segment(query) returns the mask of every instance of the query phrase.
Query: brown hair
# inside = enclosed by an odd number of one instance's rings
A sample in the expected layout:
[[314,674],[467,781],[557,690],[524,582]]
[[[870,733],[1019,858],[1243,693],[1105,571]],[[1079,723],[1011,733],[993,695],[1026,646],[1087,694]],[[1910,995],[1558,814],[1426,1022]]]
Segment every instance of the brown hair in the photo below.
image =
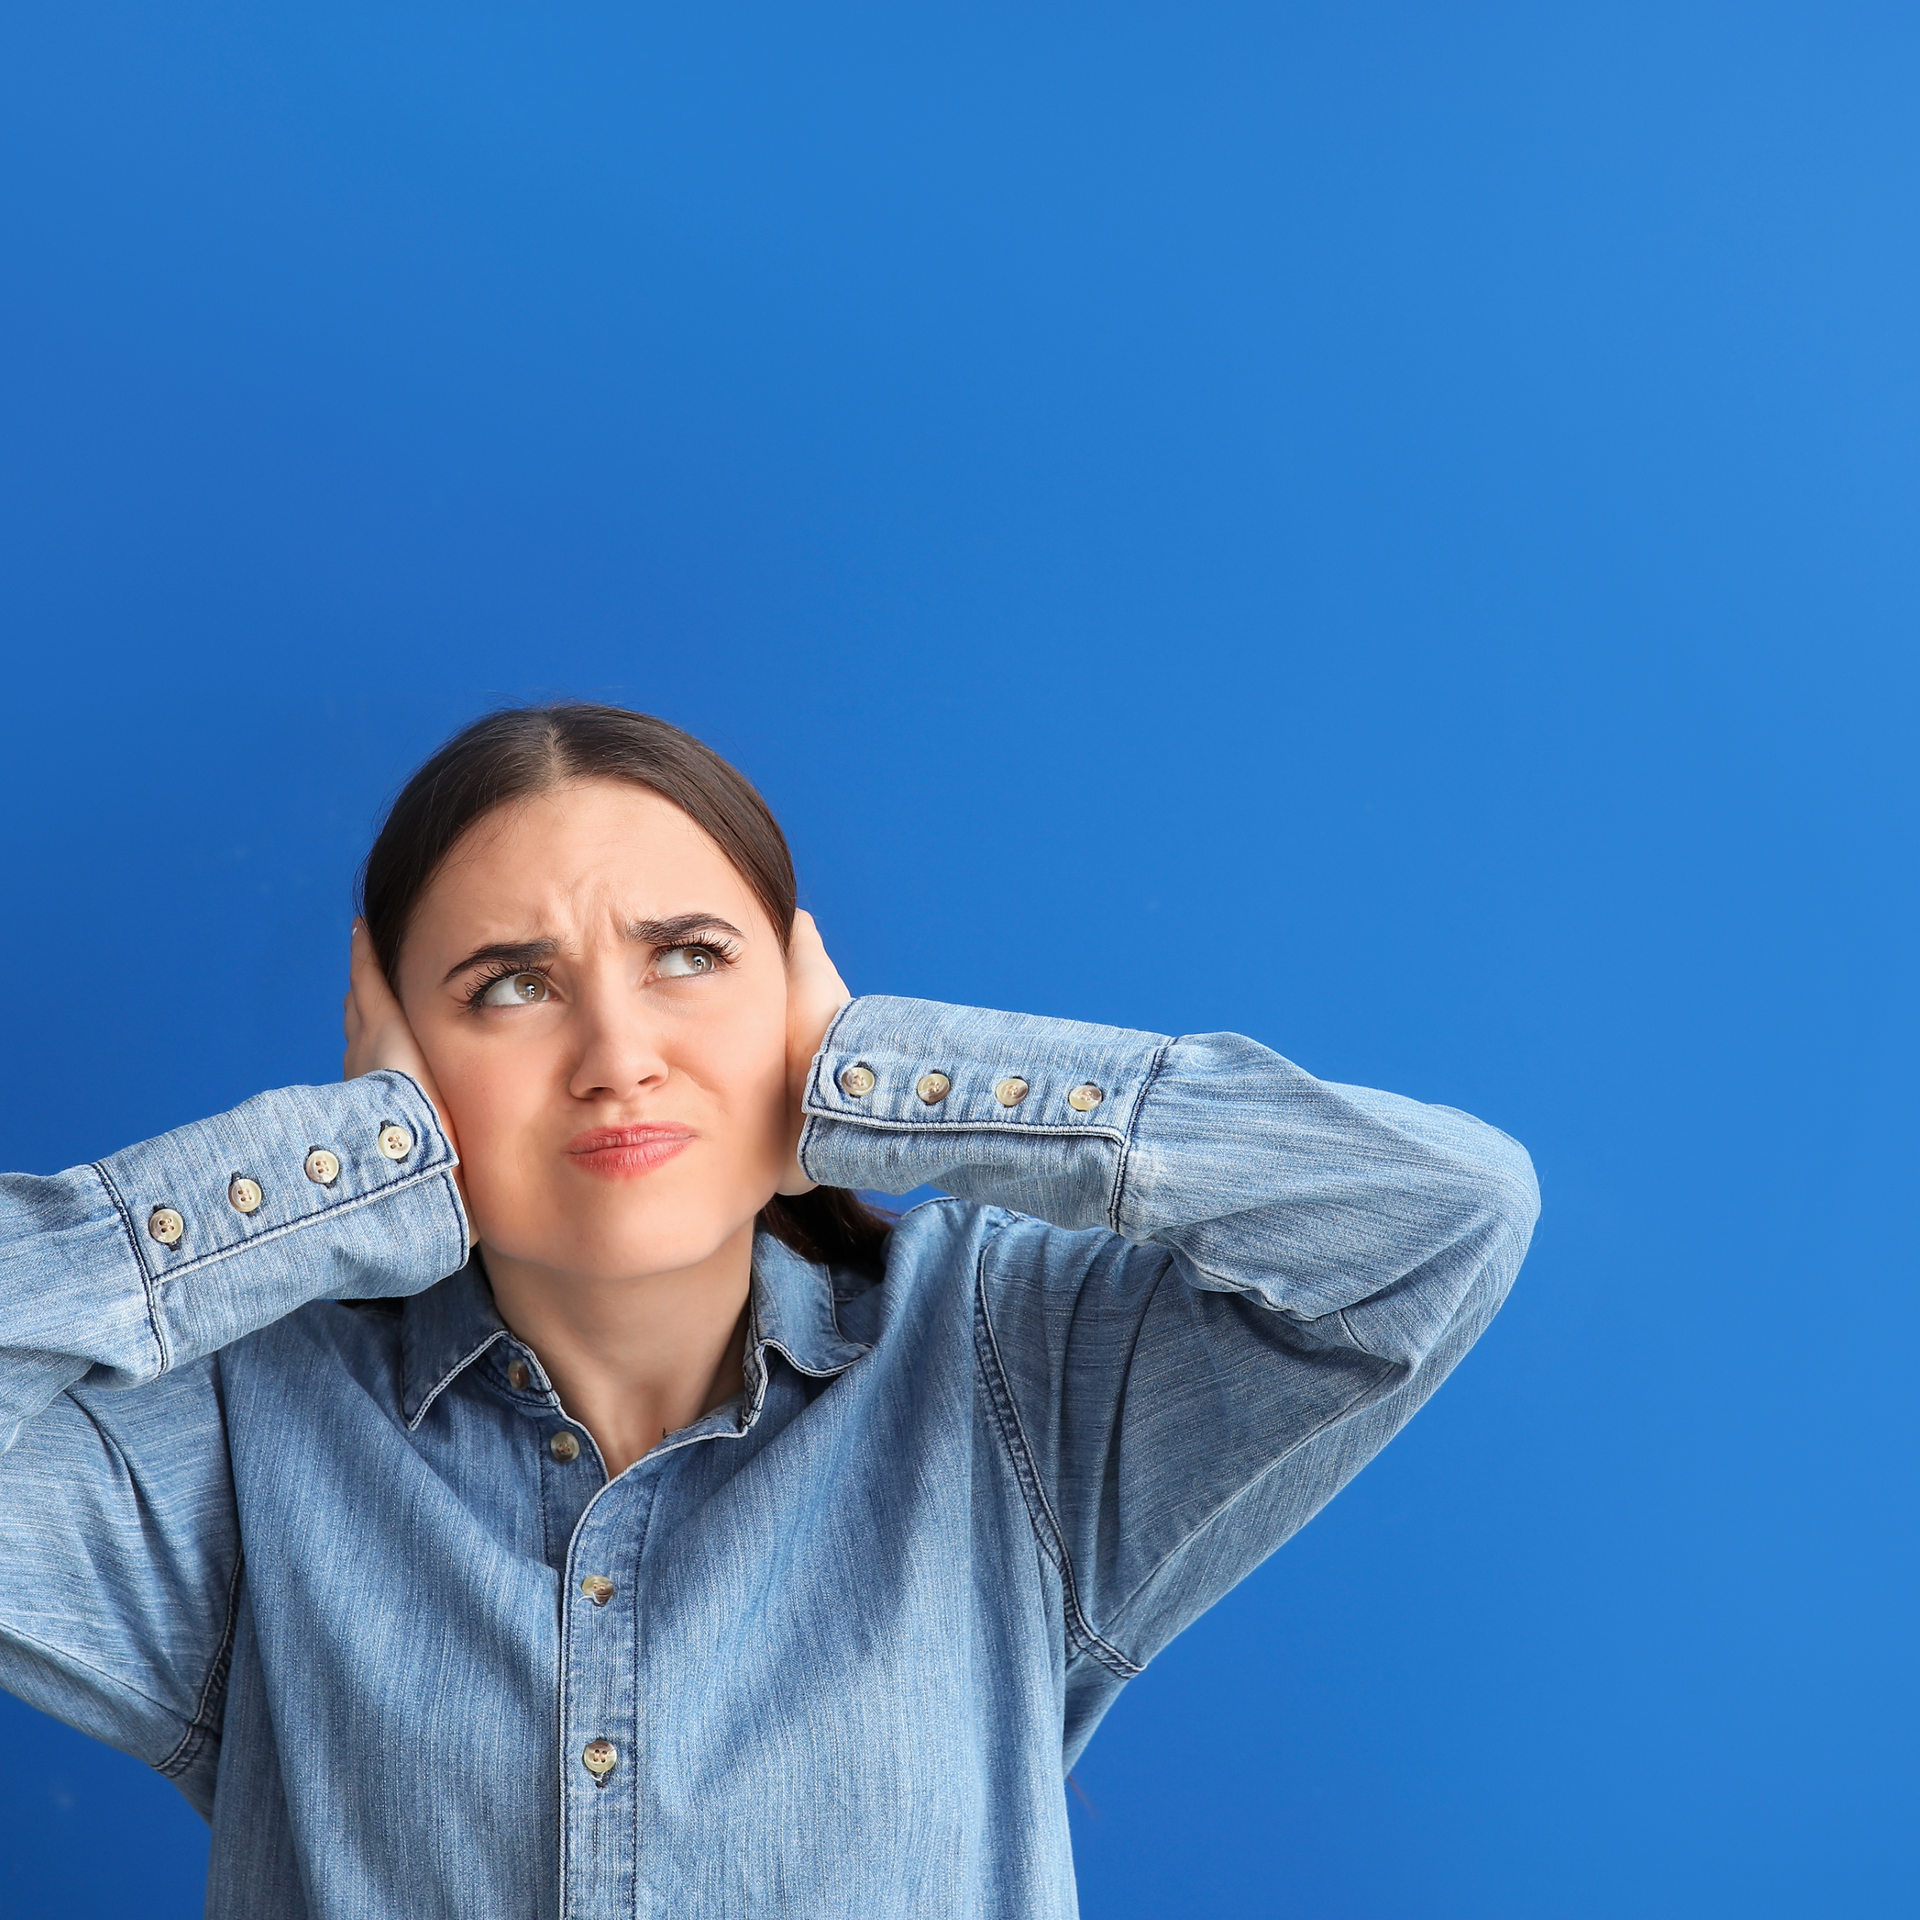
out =
[[[391,979],[415,907],[442,863],[471,825],[493,809],[576,778],[617,778],[648,789],[674,804],[709,835],[757,897],[785,953],[798,897],[788,843],[761,796],[739,772],[708,747],[660,719],[615,707],[579,703],[500,710],[474,722],[447,742],[414,773],[390,808],[359,875],[359,905],[380,963]],[[802,1196],[775,1196],[762,1211],[758,1224],[806,1258],[874,1270],[882,1263],[891,1221],[847,1190],[821,1186]]]

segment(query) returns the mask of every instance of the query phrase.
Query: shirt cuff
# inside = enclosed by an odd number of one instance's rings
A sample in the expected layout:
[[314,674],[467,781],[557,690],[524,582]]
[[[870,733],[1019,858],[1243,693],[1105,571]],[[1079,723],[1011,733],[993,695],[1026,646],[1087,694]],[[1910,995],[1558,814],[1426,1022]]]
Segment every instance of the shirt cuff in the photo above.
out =
[[282,1088],[98,1162],[96,1168],[118,1208],[152,1301],[162,1369],[212,1350],[314,1298],[392,1296],[418,1291],[458,1268],[467,1256],[467,1225],[452,1173],[457,1158],[426,1096],[409,1076],[389,1069],[335,1085]]
[[826,1184],[901,1193],[923,1184],[1067,1225],[1111,1225],[1120,1171],[1138,1109],[1169,1041],[1158,1034],[886,996],[869,996],[850,1001],[830,1027],[808,1081],[799,1158],[809,1177]]

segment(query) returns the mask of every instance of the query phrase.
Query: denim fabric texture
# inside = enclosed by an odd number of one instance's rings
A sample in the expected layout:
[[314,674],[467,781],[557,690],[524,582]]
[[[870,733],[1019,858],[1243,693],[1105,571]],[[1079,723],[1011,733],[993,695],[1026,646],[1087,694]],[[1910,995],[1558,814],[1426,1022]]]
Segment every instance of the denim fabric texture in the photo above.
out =
[[[811,1176],[844,1187],[948,1190],[898,1223],[883,1279],[813,1266],[765,1235],[756,1242],[743,1393],[608,1481],[595,1447],[494,1312],[430,1105],[403,1075],[276,1092],[82,1170],[0,1182],[0,1674],[20,1697],[158,1767],[213,1823],[208,1912],[222,1920],[933,1920],[1065,1920],[1076,1908],[1062,1777],[1125,1681],[1314,1513],[1399,1428],[1487,1324],[1519,1267],[1539,1204],[1530,1162],[1508,1137],[1454,1110],[1326,1083],[1236,1035],[1183,1038],[872,996],[840,1013],[813,1068],[801,1150]],[[330,1187],[302,1172],[314,1147],[341,1163]],[[173,1246],[148,1232],[156,1207],[181,1217]],[[235,1175],[260,1186],[256,1212],[230,1203]],[[931,1105],[915,1089],[934,1070],[952,1089]]]

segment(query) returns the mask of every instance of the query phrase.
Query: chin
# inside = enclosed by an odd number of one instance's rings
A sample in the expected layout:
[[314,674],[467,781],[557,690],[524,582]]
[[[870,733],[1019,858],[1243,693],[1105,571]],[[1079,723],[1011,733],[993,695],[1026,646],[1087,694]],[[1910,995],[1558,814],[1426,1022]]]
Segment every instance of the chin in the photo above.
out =
[[595,1281],[615,1281],[683,1271],[715,1258],[754,1218],[764,1201],[741,1200],[728,1204],[716,1198],[700,1205],[683,1199],[671,1205],[634,1205],[626,1195],[609,1195],[597,1206],[574,1193],[544,1223],[493,1234],[482,1228],[480,1240],[500,1253],[555,1271]]

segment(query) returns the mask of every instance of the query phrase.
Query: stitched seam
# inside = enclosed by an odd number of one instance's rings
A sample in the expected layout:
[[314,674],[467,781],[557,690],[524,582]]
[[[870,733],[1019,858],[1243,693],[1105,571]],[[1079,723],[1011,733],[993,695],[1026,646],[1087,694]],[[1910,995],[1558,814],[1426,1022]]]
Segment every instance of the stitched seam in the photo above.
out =
[[317,1212],[249,1236],[229,1247],[217,1248],[168,1269],[156,1277],[163,1285],[340,1215],[376,1203],[450,1173],[450,1164],[441,1164],[373,1192],[334,1202]]
[[782,1341],[766,1336],[761,1343],[780,1353],[797,1372],[814,1379],[828,1379],[837,1378],[873,1349],[869,1345],[861,1346],[851,1359],[824,1367],[815,1367],[798,1360]]
[[447,1176],[444,1183],[443,1195],[453,1216],[454,1229],[459,1242],[470,1250],[475,1241],[453,1173],[457,1162],[450,1160],[444,1165],[434,1170]]
[[407,1432],[416,1432],[434,1403],[460,1375],[474,1364],[498,1342],[507,1337],[508,1329],[501,1327],[488,1334],[482,1343],[461,1359],[431,1388],[412,1417],[406,1422]]
[[1043,1552],[1054,1561],[1061,1575],[1066,1626],[1070,1643],[1090,1654],[1123,1681],[1143,1670],[1094,1630],[1083,1611],[1078,1594],[1078,1586],[1062,1531],[1040,1484],[1005,1375],[986,1300],[983,1265],[976,1278],[976,1350],[1002,1439],[1029,1511],[1030,1521]]
[[1113,1232],[1123,1232],[1120,1223],[1126,1197],[1126,1179],[1131,1156],[1133,1132],[1147,1099],[1162,1073],[1175,1041],[1169,1038],[1157,1049],[1130,1115],[1116,1169],[1110,1203],[1109,1222]]
[[159,1373],[165,1373],[170,1367],[169,1351],[161,1325],[156,1294],[157,1283],[143,1256],[129,1210],[103,1163],[92,1163],[91,1168],[99,1179],[119,1215],[135,1264],[141,1275],[149,1329],[155,1344]]
[[805,1112],[808,1119],[830,1120],[873,1130],[920,1134],[981,1132],[1031,1137],[1073,1138],[1088,1137],[1124,1144],[1124,1130],[1108,1125],[1025,1122],[1006,1120],[895,1119],[883,1116],[858,1114],[810,1106]]
[[[1092,1635],[1077,1604],[1077,1594],[1065,1547],[1014,1424],[1004,1383],[996,1379],[977,1325],[976,1332],[977,1362],[1002,1441],[1020,1487],[1037,1547],[1061,1579],[1063,1621],[1070,1655],[1096,1651],[1097,1636]],[[1102,1663],[1112,1669],[1114,1661],[1102,1658]],[[1121,1678],[1132,1677],[1130,1670],[1120,1673]]]
[[225,1627],[201,1693],[193,1719],[173,1752],[157,1765],[155,1770],[169,1778],[185,1771],[218,1733],[213,1717],[215,1708],[223,1705],[235,1638],[244,1562],[243,1554],[238,1555],[230,1584]]

